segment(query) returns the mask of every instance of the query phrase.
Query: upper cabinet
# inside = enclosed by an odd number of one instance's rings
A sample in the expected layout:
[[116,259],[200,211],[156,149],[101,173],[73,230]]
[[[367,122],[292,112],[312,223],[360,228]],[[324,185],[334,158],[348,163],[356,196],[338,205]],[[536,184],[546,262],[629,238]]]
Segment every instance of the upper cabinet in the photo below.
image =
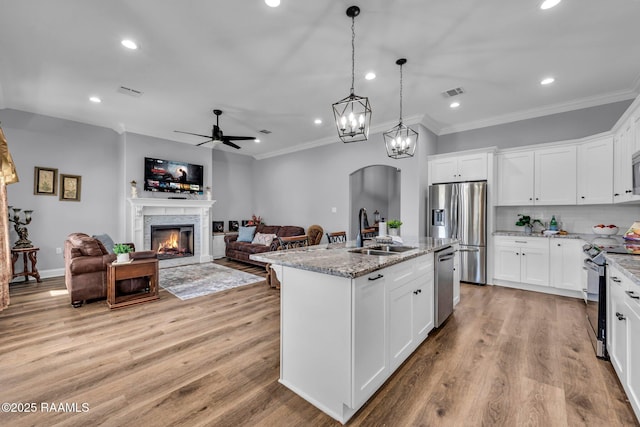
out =
[[577,204],[609,204],[613,202],[614,160],[613,161],[614,151],[613,138],[609,136],[578,145],[577,150],[578,167],[577,172],[577,178],[578,192]]
[[535,150],[535,165],[534,184],[535,204],[544,205],[567,205],[576,204],[577,178],[577,168],[576,147],[572,145],[539,150]]
[[497,157],[498,178],[497,205],[507,206],[538,205],[567,205],[576,204],[576,195],[577,179],[576,174],[577,164],[575,144],[544,149],[499,153]]
[[498,177],[497,182],[498,189],[497,196],[497,205],[514,205],[516,206],[533,204],[534,184],[534,151],[518,151],[520,152],[500,153],[496,156],[497,162]]
[[640,131],[639,127],[640,122],[631,116],[621,127],[616,133],[614,140],[614,158],[613,162],[614,166],[613,179],[613,199],[614,203],[636,201],[640,200],[640,196],[633,195],[632,172],[632,156],[638,149],[636,142],[636,136]]
[[470,154],[445,156],[429,160],[428,165],[430,173],[430,183],[440,183],[470,181],[487,180],[488,157],[487,152]]

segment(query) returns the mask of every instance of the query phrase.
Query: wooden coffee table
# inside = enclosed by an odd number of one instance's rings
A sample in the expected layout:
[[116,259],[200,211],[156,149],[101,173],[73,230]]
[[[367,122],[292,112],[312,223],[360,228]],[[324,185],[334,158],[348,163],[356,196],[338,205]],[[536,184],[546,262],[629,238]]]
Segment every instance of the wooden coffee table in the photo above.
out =
[[[142,259],[120,264],[114,262],[107,265],[107,303],[110,309],[120,308],[159,299],[158,278],[158,259]],[[117,281],[122,280],[140,278],[148,277],[149,281],[149,291],[126,295],[117,295]]]

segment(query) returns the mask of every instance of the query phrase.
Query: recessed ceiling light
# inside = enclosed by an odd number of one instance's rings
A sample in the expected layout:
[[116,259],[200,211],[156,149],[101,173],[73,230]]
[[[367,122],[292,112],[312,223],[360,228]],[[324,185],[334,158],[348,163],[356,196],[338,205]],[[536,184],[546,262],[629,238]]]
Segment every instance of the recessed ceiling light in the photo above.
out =
[[551,84],[556,80],[552,77],[548,77],[541,80],[540,84],[543,85],[547,85]]
[[316,125],[322,124],[322,120],[320,119],[315,119],[314,122]]
[[365,75],[365,79],[368,80],[372,80],[376,78],[376,74],[373,72],[369,72]]
[[129,39],[125,39],[121,41],[121,44],[125,47],[129,49],[134,50],[138,48],[138,45],[133,41]]
[[88,99],[92,102],[95,103],[102,103],[101,98],[100,98],[96,96],[92,96]]
[[544,10],[552,8],[559,4],[562,1],[560,0],[544,0],[541,5],[540,8],[540,9]]
[[278,7],[280,4],[280,0],[265,0],[265,3],[270,7]]
[[457,101],[455,101],[450,104],[450,108],[454,109],[459,107],[461,104]]
[[261,140],[257,138],[253,141],[256,143],[260,143],[261,141]]

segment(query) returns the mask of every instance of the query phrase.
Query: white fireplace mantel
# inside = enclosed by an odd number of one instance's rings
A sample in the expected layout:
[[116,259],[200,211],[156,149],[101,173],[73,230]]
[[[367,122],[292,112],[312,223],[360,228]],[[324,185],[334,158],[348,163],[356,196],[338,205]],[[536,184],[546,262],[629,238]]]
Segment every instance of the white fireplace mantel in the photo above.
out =
[[129,198],[128,200],[131,206],[130,221],[130,236],[126,236],[135,244],[136,248],[151,249],[144,246],[144,217],[151,215],[166,215],[171,216],[194,215],[199,217],[200,248],[199,253],[199,263],[212,261],[212,256],[210,248],[211,244],[211,209],[216,200],[169,199],[159,198]]

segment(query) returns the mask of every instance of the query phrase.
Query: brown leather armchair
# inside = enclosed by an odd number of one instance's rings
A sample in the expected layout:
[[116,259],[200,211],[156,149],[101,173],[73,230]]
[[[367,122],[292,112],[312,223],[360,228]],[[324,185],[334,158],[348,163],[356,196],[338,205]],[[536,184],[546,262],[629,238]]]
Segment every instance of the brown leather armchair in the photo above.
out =
[[[70,297],[71,303],[74,307],[79,307],[86,301],[96,299],[106,298],[107,294],[106,277],[106,265],[116,260],[116,254],[110,254],[102,243],[97,239],[83,233],[72,233],[66,238],[64,246],[65,270],[65,283]],[[132,293],[142,291],[149,285],[145,279],[133,279],[117,283],[119,293]],[[131,252],[131,258],[136,259],[157,257],[156,253],[152,251]],[[135,251],[135,246],[131,243],[127,244]]]

